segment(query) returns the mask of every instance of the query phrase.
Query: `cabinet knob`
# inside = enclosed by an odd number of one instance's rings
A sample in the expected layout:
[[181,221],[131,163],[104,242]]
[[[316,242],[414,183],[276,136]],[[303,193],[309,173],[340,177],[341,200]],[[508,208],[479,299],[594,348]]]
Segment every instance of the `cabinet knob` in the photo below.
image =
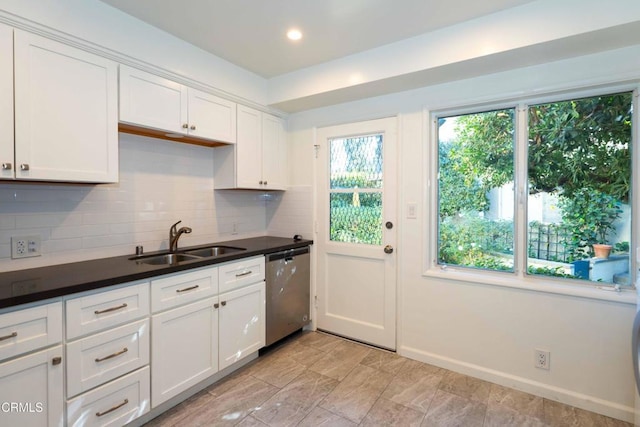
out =
[[222,301],[221,304],[222,306],[226,306],[227,302],[226,301]]
[[2,163],[2,170],[11,170],[12,168],[12,163]]
[[61,364],[62,360],[62,357],[58,357],[60,356],[52,358],[52,365],[57,365]]
[[190,128],[192,130],[196,130],[196,126],[195,125],[191,125]]
[[182,126],[183,129],[188,129],[188,124],[186,123],[185,122]]
[[30,167],[29,168],[29,164],[21,164],[20,167],[21,170],[24,171],[29,171]]
[[264,185],[267,185],[268,184],[267,181],[264,181]]
[[263,185],[263,181],[261,181],[263,180],[259,181],[259,185]]
[[218,309],[219,308],[219,304],[218,303],[214,303],[213,307],[215,308],[213,309]]

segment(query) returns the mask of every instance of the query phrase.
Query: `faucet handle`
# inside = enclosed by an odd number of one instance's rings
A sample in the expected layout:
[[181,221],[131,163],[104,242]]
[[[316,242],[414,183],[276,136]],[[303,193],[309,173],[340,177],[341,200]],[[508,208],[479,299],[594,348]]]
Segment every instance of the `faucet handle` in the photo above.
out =
[[182,221],[181,220],[177,222],[171,226],[171,230],[176,230],[178,223],[179,225]]

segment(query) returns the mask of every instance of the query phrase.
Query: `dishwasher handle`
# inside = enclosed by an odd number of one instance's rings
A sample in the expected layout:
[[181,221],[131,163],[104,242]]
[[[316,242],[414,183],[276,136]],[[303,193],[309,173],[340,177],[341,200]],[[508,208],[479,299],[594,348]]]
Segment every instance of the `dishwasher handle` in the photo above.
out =
[[283,259],[287,262],[292,261],[294,257],[301,255],[308,254],[310,251],[309,246],[293,249],[267,254],[267,262],[275,261]]

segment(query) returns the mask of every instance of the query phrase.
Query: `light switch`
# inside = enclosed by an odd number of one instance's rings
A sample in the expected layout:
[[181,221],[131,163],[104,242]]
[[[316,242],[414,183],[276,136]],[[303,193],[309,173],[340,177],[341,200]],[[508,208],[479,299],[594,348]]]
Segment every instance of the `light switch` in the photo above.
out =
[[406,218],[409,219],[416,219],[417,217],[417,204],[413,202],[407,204],[407,211]]

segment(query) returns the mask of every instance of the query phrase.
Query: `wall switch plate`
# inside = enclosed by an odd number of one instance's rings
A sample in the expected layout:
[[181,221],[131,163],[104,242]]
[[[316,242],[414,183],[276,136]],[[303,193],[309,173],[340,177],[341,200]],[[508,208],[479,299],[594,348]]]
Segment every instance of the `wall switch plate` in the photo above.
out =
[[416,219],[417,217],[417,204],[412,202],[407,204],[407,208],[406,217],[408,219]]
[[11,239],[11,257],[14,259],[41,256],[41,235],[29,235],[27,236],[13,236]]
[[535,361],[534,364],[536,368],[548,370],[550,369],[550,352],[545,350],[535,349],[534,352]]

